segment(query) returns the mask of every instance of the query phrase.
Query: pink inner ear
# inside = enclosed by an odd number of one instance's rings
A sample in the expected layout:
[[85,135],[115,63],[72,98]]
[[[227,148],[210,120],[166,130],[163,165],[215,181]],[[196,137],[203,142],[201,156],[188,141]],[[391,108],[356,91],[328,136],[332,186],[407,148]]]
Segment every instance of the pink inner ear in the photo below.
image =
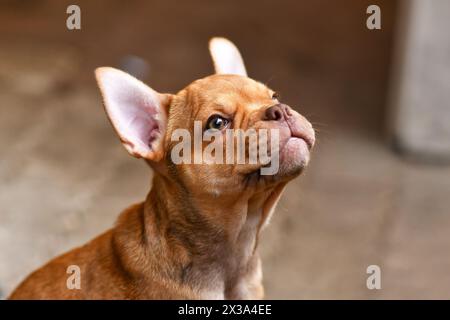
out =
[[110,68],[106,68],[98,72],[97,76],[104,98],[106,110],[110,118],[124,145],[130,153],[136,156],[141,157],[149,158],[156,147],[156,139],[161,136],[164,126],[165,116],[164,112],[161,108],[161,104],[158,93],[157,93],[138,80],[123,72]]
[[157,117],[157,113],[155,109],[150,106],[142,108],[130,108],[126,110],[123,110],[123,117],[130,120],[127,126],[129,129],[129,140],[134,141],[139,141],[143,144],[147,146],[151,151],[151,142],[155,139],[159,132],[159,127],[155,117]]
[[159,106],[157,101],[148,96],[131,95],[128,99],[124,99],[117,110],[117,128],[122,139],[127,142],[138,155],[143,156],[142,153],[146,153],[152,151],[152,142],[157,138],[160,133],[160,129],[157,119],[159,115]]

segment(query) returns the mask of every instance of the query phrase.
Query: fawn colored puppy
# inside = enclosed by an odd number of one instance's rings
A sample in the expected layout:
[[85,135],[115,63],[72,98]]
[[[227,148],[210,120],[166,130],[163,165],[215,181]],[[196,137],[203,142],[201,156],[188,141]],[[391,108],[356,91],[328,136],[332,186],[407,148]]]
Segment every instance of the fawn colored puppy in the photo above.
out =
[[[121,213],[114,227],[81,247],[72,250],[52,260],[26,278],[11,295],[9,299],[261,299],[264,295],[261,264],[257,249],[259,234],[267,223],[287,183],[299,175],[308,163],[315,136],[312,126],[303,116],[279,101],[276,93],[263,84],[248,78],[239,50],[229,41],[223,38],[212,38],[209,48],[214,62],[216,74],[195,81],[176,94],[158,93],[140,81],[117,69],[105,67],[96,69],[96,78],[102,94],[106,112],[123,145],[131,155],[144,159],[154,171],[152,187],[145,201],[130,207]],[[173,138],[175,132],[180,129],[193,135],[195,123],[200,123],[202,132],[214,132],[216,146],[224,147],[238,137],[232,133],[238,129],[270,132],[270,138],[276,138],[276,144],[266,143],[270,162],[254,161],[214,163],[175,162],[173,149],[179,147],[179,139]],[[80,288],[68,288],[66,269],[72,265],[79,266]],[[203,140],[198,148],[185,148],[182,155],[192,160],[209,145]],[[276,172],[264,175],[261,169],[269,167],[276,157],[279,163]],[[244,152],[245,161],[251,152]],[[236,160],[236,155],[231,155],[229,159]],[[216,156],[222,151],[216,148]]]

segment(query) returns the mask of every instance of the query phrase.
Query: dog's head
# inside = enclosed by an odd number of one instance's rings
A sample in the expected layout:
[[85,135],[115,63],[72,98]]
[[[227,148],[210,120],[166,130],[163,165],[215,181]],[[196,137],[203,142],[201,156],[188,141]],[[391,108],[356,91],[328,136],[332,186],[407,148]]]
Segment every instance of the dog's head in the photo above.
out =
[[104,100],[106,111],[124,146],[132,156],[146,159],[156,171],[170,178],[174,178],[188,190],[213,197],[252,193],[285,183],[299,174],[309,161],[309,153],[315,141],[314,131],[310,123],[301,115],[279,100],[275,92],[263,84],[248,78],[241,56],[235,46],[225,38],[213,38],[210,43],[210,50],[217,74],[195,81],[176,94],[161,94],[124,72],[111,68],[100,68],[96,70],[96,75]]

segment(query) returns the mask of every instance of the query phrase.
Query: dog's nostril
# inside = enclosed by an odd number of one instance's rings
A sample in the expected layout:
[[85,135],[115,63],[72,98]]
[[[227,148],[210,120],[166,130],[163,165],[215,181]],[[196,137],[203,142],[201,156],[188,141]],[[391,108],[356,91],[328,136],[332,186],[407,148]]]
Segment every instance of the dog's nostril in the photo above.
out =
[[269,120],[280,121],[283,117],[283,112],[280,106],[281,105],[275,105],[270,107],[265,110],[265,120]]

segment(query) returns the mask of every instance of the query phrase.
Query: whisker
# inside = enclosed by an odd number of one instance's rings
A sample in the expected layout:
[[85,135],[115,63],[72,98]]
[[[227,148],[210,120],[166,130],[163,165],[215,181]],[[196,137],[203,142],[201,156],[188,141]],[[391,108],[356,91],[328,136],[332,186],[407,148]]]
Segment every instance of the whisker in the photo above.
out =
[[272,74],[267,81],[264,82],[264,84],[265,86],[270,87],[269,84],[276,76],[275,74]]

